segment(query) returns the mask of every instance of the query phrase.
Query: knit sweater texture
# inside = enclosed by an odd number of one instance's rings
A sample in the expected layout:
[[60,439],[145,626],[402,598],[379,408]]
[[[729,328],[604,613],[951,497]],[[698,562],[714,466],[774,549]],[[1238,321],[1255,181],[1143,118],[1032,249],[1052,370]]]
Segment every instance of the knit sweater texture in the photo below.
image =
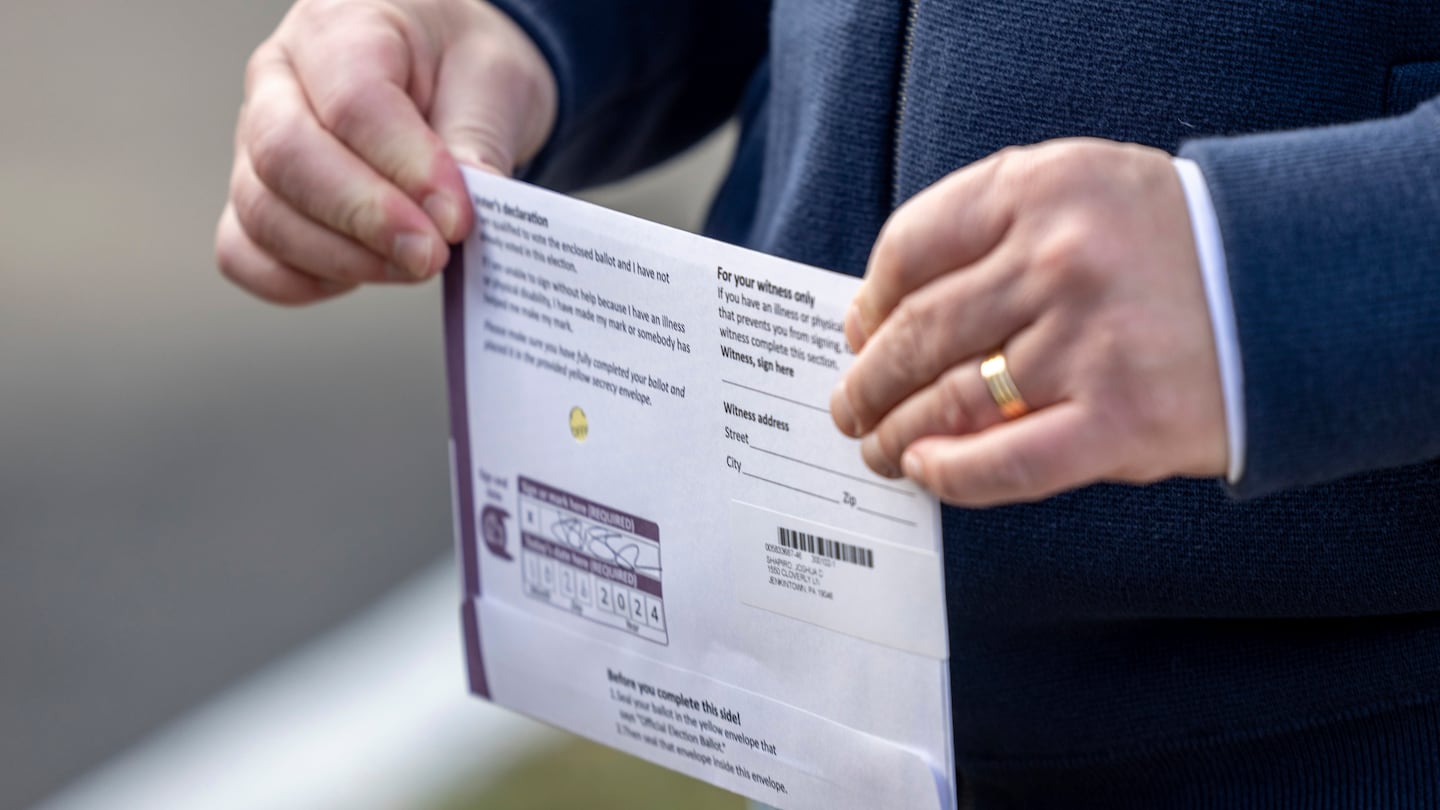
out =
[[1098,485],[1031,505],[943,512],[956,760],[972,808],[1440,808],[1440,311],[1440,7],[1431,0],[1148,2],[1141,0],[695,0],[500,0],[552,61],[562,92],[557,132],[528,175],[563,190],[622,176],[674,153],[737,112],[743,124],[738,153],[708,221],[711,235],[779,255],[859,275],[884,218],[902,201],[954,170],[1008,145],[1085,135],[1149,144],[1197,160],[1210,184],[1224,241],[1244,367],[1247,443],[1243,481],[1170,480],[1149,487]]

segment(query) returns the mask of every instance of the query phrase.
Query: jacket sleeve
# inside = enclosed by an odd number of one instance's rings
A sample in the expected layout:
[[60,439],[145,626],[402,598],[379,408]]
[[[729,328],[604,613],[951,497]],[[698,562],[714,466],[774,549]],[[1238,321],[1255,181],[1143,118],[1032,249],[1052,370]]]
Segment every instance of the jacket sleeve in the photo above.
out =
[[1200,163],[1209,184],[1224,241],[1243,367],[1247,446],[1243,478],[1233,486],[1236,495],[1247,497],[1440,458],[1440,97],[1395,118],[1303,131],[1200,140],[1186,144],[1180,154]]
[[613,180],[669,157],[702,137],[733,114],[747,82],[767,48],[769,0],[491,0],[533,38],[554,69],[559,91],[559,114],[549,143],[521,174],[532,182],[566,190]]

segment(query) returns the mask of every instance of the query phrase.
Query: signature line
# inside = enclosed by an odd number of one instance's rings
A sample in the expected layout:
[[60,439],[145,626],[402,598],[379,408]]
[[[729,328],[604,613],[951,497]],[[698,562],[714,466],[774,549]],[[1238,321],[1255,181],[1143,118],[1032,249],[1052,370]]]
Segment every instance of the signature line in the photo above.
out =
[[812,404],[778,395],[764,390],[748,386],[729,380],[722,380],[723,383],[746,390],[766,396],[791,403],[823,413],[829,413],[829,409],[817,406]]

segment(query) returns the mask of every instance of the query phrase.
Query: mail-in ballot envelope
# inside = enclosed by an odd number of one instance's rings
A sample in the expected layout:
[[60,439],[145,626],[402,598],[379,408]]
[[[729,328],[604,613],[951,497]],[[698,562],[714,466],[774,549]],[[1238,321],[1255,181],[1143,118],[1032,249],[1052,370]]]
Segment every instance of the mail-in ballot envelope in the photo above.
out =
[[841,323],[859,280],[670,229],[507,179],[466,170],[478,226],[446,271],[445,298],[457,533],[463,584],[461,618],[473,693],[607,745],[782,809],[954,808],[956,804],[938,502],[914,486],[872,475],[828,416],[828,395],[851,360]]

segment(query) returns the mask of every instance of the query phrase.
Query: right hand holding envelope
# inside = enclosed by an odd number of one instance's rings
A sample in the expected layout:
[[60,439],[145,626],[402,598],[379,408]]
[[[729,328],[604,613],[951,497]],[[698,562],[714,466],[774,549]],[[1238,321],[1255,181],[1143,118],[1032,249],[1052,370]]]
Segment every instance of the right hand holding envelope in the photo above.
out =
[[279,304],[300,305],[339,295],[363,283],[421,281],[437,274],[448,258],[448,244],[464,238],[474,221],[457,160],[505,174],[537,153],[548,137],[557,111],[554,74],[532,41],[503,13],[477,0],[298,0],[275,32],[251,56],[235,142],[235,160],[228,199],[217,229],[216,256],[223,275],[258,297]]

